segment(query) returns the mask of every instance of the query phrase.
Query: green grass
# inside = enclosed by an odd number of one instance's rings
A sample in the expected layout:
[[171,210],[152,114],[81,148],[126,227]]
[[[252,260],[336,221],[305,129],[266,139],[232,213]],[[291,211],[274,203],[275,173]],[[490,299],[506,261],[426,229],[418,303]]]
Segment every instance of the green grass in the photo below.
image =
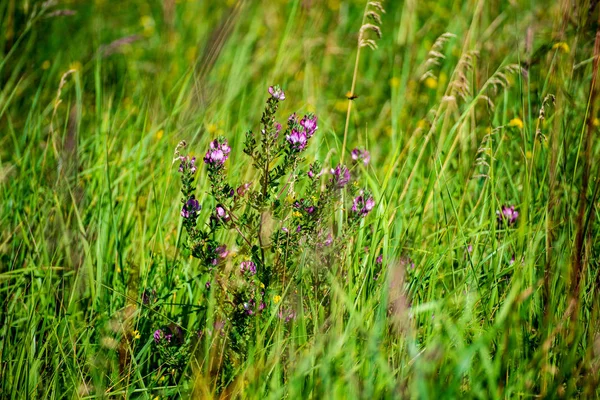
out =
[[[361,47],[346,148],[367,147],[373,156],[365,176],[378,204],[331,271],[321,271],[328,279],[331,303],[325,307],[301,278],[298,296],[306,300],[293,324],[284,324],[274,312],[253,334],[248,353],[235,362],[221,363],[224,342],[216,332],[204,336],[179,374],[160,364],[151,332],[174,322],[190,334],[215,322],[216,303],[206,293],[197,260],[182,255],[178,173],[172,159],[177,142],[187,140],[188,151],[202,158],[210,140],[224,134],[233,148],[227,169],[237,183],[256,179],[242,153],[244,130],[257,127],[269,84],[282,84],[288,98],[279,112],[280,121],[293,111],[318,113],[320,126],[307,151],[307,158],[334,165],[341,157],[348,105],[365,2],[359,1],[63,1],[47,10],[40,1],[0,1],[0,398],[178,397],[309,398],[600,398],[600,247],[598,202],[600,150],[597,95],[591,93],[598,12],[592,1],[496,0],[387,1],[377,50]],[[506,229],[496,224],[496,211],[504,204],[514,204],[520,213],[516,226]],[[197,195],[208,202],[206,171],[200,167]],[[143,290],[156,288],[158,309],[142,304]],[[454,34],[437,47],[437,64],[427,63],[436,39],[446,32]],[[226,368],[234,378],[224,383],[215,377]],[[126,36],[133,41],[119,46],[101,47]],[[59,17],[49,13],[68,8],[77,14]],[[383,253],[382,270],[374,259]]]

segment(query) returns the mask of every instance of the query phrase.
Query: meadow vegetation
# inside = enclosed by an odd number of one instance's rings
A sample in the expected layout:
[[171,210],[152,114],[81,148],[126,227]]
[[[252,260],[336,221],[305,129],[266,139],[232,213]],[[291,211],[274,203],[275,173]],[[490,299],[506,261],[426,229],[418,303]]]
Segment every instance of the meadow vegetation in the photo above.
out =
[[600,398],[600,122],[597,80],[600,50],[600,4],[593,0],[393,0],[147,1],[3,0],[0,11],[0,398],[372,398]]

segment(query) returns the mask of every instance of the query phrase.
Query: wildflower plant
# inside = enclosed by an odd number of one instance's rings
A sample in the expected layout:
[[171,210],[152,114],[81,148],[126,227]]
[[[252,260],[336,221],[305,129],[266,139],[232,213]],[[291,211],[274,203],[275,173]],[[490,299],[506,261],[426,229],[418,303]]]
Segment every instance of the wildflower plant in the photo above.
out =
[[[285,126],[276,120],[276,114],[280,103],[286,99],[284,91],[278,86],[271,86],[257,134],[251,130],[246,132],[243,152],[249,157],[255,179],[250,182],[231,182],[226,166],[231,149],[226,138],[220,137],[211,141],[203,160],[208,173],[211,200],[204,200],[204,210],[211,210],[205,222],[198,219],[202,206],[196,197],[194,184],[197,170],[194,157],[179,155],[182,190],[181,209],[180,213],[187,236],[184,246],[192,256],[199,259],[201,272],[210,275],[209,281],[220,283],[213,286],[223,320],[232,325],[229,331],[231,349],[239,356],[250,337],[247,332],[253,321],[258,321],[265,311],[272,310],[284,322],[291,322],[301,310],[302,302],[280,297],[292,285],[298,284],[298,272],[302,263],[322,266],[331,264],[349,242],[349,237],[359,228],[360,222],[375,208],[375,200],[368,190],[360,189],[357,179],[359,175],[341,164],[325,169],[318,160],[308,165],[303,154],[318,131],[318,117],[311,113],[301,116],[294,113],[288,117]],[[335,211],[343,199],[347,199],[344,228],[335,237],[331,228]],[[327,284],[322,272],[313,267],[312,293],[323,293],[321,286]],[[369,159],[368,151],[357,151],[354,164],[367,164]],[[303,257],[304,249],[313,249],[311,256]]]

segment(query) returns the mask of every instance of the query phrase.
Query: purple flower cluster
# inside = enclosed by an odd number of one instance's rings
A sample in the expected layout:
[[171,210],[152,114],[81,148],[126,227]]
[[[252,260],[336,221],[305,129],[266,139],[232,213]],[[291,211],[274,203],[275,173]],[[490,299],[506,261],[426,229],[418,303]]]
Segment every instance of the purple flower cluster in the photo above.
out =
[[252,315],[254,314],[254,310],[256,303],[254,299],[252,297],[248,302],[245,302],[244,301],[243,306],[248,315]]
[[[256,306],[256,301],[254,297],[251,297],[248,301],[243,303],[242,305],[247,315],[251,316],[255,314]],[[262,312],[266,307],[265,301],[261,300],[258,306],[258,312]],[[261,292],[261,299],[264,299],[264,292]]]
[[314,213],[316,209],[314,205],[313,205],[308,201],[302,199],[299,201],[294,202],[293,207],[299,210],[303,210],[307,213],[309,214],[313,214]]
[[243,197],[248,191],[251,186],[251,183],[247,183],[240,185],[236,190],[236,192],[239,197]]
[[273,86],[270,86],[268,90],[269,94],[275,99],[279,101],[281,101],[285,100],[285,94],[283,90],[277,85]]
[[502,226],[503,222],[507,224],[507,226],[511,226],[515,224],[519,215],[519,212],[515,210],[514,205],[509,206],[503,205],[500,211],[496,211],[497,219],[499,225]]
[[352,211],[359,214],[361,216],[365,216],[374,208],[375,204],[373,197],[361,191],[361,193],[353,200]]
[[308,138],[304,130],[298,130],[297,128],[293,128],[290,134],[286,135],[286,139],[290,145],[291,148],[296,151],[302,151],[306,146]]
[[163,334],[162,330],[158,329],[153,333],[153,337],[156,344],[158,344],[163,338],[168,342],[170,343],[172,338],[172,334]]
[[220,262],[218,261],[225,259],[229,253],[227,249],[226,245],[220,245],[215,248],[214,253],[216,257],[212,259],[211,263],[213,264],[211,265],[216,265]]
[[198,216],[199,211],[201,210],[201,206],[198,201],[199,200],[195,199],[194,195],[192,195],[183,206],[181,211],[181,215],[183,218],[190,219],[196,219]]
[[280,310],[278,314],[278,318],[280,319],[284,319],[285,323],[288,323],[296,318],[296,313],[293,309],[289,308],[291,309],[284,309],[286,310],[280,309]]
[[352,150],[351,155],[353,160],[358,161],[356,162],[362,161],[365,166],[369,165],[370,159],[370,154],[367,150],[363,150],[356,148]]
[[254,262],[247,260],[249,261],[243,261],[240,266],[240,270],[242,274],[246,273],[246,272],[252,275],[256,275],[256,266]]
[[304,116],[300,123],[295,113],[288,118],[288,126],[291,130],[290,134],[286,135],[286,139],[293,151],[301,151],[305,149],[308,141],[314,134],[318,127],[317,122],[317,118],[314,114],[310,113]]
[[216,217],[220,220],[224,222],[226,222],[230,220],[230,217],[225,208],[221,205],[217,205],[216,208],[215,213],[216,211]]
[[318,120],[317,116],[312,113],[308,113],[310,114],[305,115],[301,121],[300,120],[300,125],[303,127],[307,137],[308,138],[312,137],[318,128],[317,122]]
[[307,173],[307,174],[310,179],[314,179],[319,177],[322,173],[322,171],[320,168],[320,164],[316,163],[312,163],[314,164],[311,164]]
[[219,167],[223,165],[227,159],[231,150],[226,139],[215,139],[210,143],[210,147],[206,154],[204,158],[204,162],[209,165]]
[[179,156],[180,164],[178,171],[181,173],[185,173],[188,172],[192,174],[196,172],[197,168],[195,164],[196,160],[196,157],[192,157],[191,160],[189,156]]
[[341,189],[347,185],[350,180],[350,173],[348,169],[344,165],[338,164],[335,169],[331,169],[331,173],[333,176],[332,182],[336,188]]

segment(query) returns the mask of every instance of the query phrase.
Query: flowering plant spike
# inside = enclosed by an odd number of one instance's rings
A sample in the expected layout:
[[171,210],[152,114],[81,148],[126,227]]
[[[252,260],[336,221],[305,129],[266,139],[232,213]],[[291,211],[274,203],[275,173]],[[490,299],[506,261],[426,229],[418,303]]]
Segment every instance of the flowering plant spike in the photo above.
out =
[[[187,236],[183,246],[190,255],[200,260],[200,272],[205,275],[205,289],[216,297],[222,321],[229,321],[233,329],[229,330],[232,347],[243,349],[245,331],[253,324],[259,323],[262,314],[269,310],[274,310],[283,323],[291,323],[299,313],[302,302],[292,296],[282,297],[285,287],[295,282],[301,265],[314,270],[314,293],[323,293],[327,282],[327,269],[322,267],[337,263],[363,220],[375,207],[375,200],[368,190],[359,188],[360,168],[354,168],[358,162],[368,163],[369,156],[367,151],[353,151],[353,173],[346,165],[325,168],[317,161],[306,165],[304,156],[319,128],[317,115],[309,113],[300,117],[295,112],[288,117],[284,126],[275,120],[279,104],[287,98],[280,86],[271,86],[256,135],[252,130],[245,133],[244,153],[250,158],[251,172],[255,177],[249,182],[231,182],[227,167],[227,161],[232,151],[227,138],[219,137],[211,140],[203,159],[210,185],[210,199],[203,199],[203,208],[195,192],[196,158],[188,156],[179,157],[182,188],[182,207],[180,213]],[[344,207],[348,212],[341,235],[334,238],[331,231],[333,214],[342,201],[347,201]],[[164,346],[171,340],[162,331],[156,330],[153,341]],[[316,249],[308,254],[306,249]],[[348,195],[341,196],[342,190]]]

